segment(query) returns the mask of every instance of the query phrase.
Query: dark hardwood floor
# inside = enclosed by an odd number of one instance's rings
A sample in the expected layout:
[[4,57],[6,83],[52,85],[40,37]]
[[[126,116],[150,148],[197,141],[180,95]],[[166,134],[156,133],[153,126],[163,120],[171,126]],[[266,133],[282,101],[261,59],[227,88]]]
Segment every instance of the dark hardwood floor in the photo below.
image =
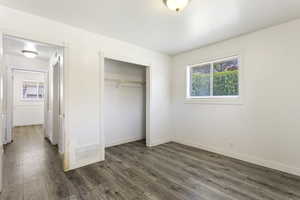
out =
[[38,126],[15,128],[15,141],[5,147],[4,172],[4,189],[1,195],[1,200],[7,199],[16,200],[22,199],[41,200],[55,199],[74,200],[80,199],[89,200],[196,200],[274,200],[300,200],[300,177],[298,177],[233,159],[201,150],[174,143],[170,143],[151,148],[145,148],[144,142],[134,142],[106,149],[106,161],[98,163],[65,173],[62,171],[61,164],[56,147],[51,146],[42,136],[42,129],[39,125]]

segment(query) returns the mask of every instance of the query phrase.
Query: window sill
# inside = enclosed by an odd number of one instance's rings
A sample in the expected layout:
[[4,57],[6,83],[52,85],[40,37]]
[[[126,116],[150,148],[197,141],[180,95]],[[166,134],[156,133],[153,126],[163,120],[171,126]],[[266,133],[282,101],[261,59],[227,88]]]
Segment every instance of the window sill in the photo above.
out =
[[242,100],[240,96],[232,96],[228,97],[229,96],[225,97],[191,97],[187,97],[184,99],[184,103],[187,104],[215,104],[232,105],[243,105],[243,104]]

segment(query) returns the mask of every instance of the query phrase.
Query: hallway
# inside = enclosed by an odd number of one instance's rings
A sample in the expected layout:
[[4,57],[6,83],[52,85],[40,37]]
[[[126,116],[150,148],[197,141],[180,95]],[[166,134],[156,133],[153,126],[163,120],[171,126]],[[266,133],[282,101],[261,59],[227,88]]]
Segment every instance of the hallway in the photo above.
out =
[[48,141],[44,139],[42,126],[28,126],[24,127],[18,127],[13,129],[14,139],[12,144],[5,145],[4,150],[5,151],[4,158],[4,173],[3,192],[0,199],[11,199],[15,200],[24,199],[47,199],[48,194],[62,193],[57,182],[57,181],[66,176],[65,175],[62,170],[60,158],[56,147],[51,145]]

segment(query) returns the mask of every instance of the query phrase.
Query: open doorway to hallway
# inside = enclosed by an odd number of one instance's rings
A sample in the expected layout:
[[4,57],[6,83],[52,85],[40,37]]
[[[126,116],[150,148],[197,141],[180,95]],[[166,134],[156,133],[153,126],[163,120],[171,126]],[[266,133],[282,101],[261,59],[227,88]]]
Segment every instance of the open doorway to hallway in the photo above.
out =
[[[41,127],[41,134],[43,134],[43,129],[46,128],[45,123],[45,117],[44,113],[45,109],[45,91],[47,72],[28,70],[14,68],[11,70],[12,80],[8,82],[8,90],[10,90],[6,93],[11,95],[11,98],[9,98],[8,105],[13,108],[8,110],[10,111],[9,117],[11,117],[10,123],[12,124],[12,130],[8,133],[6,138],[7,142],[11,142],[16,141],[18,137],[16,134],[18,133],[22,134],[21,128],[31,126],[37,126]],[[20,131],[14,131],[17,127]]]
[[42,176],[43,172],[48,170],[52,167],[62,170],[62,160],[64,152],[63,116],[62,112],[63,106],[63,47],[6,35],[3,36],[3,53],[4,75],[3,86],[5,129],[2,140],[5,145],[3,166],[4,170],[3,177],[3,189],[20,185],[28,184],[33,178],[38,179]]

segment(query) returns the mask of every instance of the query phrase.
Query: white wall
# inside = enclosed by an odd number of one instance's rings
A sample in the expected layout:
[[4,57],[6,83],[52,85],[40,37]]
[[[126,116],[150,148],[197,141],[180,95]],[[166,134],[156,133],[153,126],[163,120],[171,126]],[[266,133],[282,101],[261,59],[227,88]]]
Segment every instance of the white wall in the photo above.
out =
[[[300,20],[291,22],[226,41],[175,56],[173,64],[172,89],[173,102],[172,107],[174,140],[180,142],[221,153],[244,160],[300,175],[300,161],[299,157],[300,147],[300,94],[299,89],[300,81],[299,77],[300,71],[299,63],[300,47]],[[226,56],[239,51],[243,59],[242,67],[244,75],[243,86],[243,105],[204,104],[186,104],[184,100],[185,92],[185,67],[189,64],[196,64],[206,59]]]
[[[139,84],[122,84],[118,86],[118,83],[114,81],[106,81],[104,91],[104,123],[105,143],[106,147],[112,146],[138,140],[145,139],[146,135],[146,89],[145,85]],[[146,82],[146,67],[131,64],[123,62],[113,61],[115,60],[105,59],[105,79],[117,79],[129,81],[137,81]]]
[[5,55],[5,65],[9,68],[20,68],[30,70],[36,70],[47,71],[49,66],[49,62],[45,60],[35,58],[35,59],[26,58],[26,57],[22,55],[6,54]]
[[69,162],[66,164],[69,169],[73,168],[104,159],[104,148],[100,135],[100,128],[99,123],[100,117],[99,104],[100,100],[99,83],[100,79],[99,58],[99,52],[100,50],[107,56],[125,61],[152,66],[151,75],[151,96],[152,104],[150,110],[151,114],[150,125],[151,145],[167,142],[170,138],[169,108],[170,102],[170,58],[162,54],[149,50],[124,42],[107,37],[95,34],[57,22],[15,10],[0,5],[0,29],[7,33],[25,38],[58,44],[68,44],[67,57],[68,67],[66,70],[66,86],[65,90],[66,106],[66,129],[67,135],[72,136],[66,152]]
[[42,100],[34,101],[28,100],[24,100],[20,97],[22,97],[22,91],[23,81],[30,81],[45,82],[45,74],[43,73],[39,73],[20,71],[15,70],[14,72],[14,76],[13,83],[14,87],[13,92],[14,92],[13,119],[13,126],[19,126],[36,125],[43,124],[44,122],[44,101]]

